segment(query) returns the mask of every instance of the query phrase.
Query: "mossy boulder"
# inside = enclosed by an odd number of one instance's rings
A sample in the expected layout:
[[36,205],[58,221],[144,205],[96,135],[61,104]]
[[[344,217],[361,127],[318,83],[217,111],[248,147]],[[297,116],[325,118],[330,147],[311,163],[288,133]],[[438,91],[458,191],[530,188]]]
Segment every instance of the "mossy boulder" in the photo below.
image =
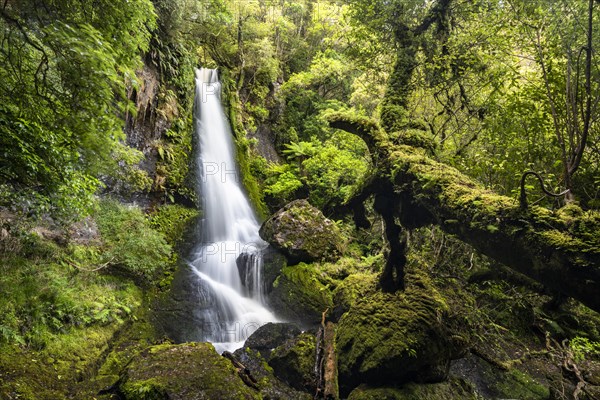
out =
[[374,273],[356,273],[349,276],[340,283],[333,292],[333,301],[334,305],[332,314],[333,320],[338,320],[345,313],[350,310],[351,307],[357,300],[362,298],[366,295],[375,291],[378,283],[378,276]]
[[347,395],[354,388],[362,383],[382,386],[391,384],[395,385],[412,380],[431,382],[443,380],[446,376],[450,359],[454,352],[450,341],[444,331],[443,318],[447,310],[447,305],[425,275],[411,270],[406,277],[407,286],[405,292],[385,293],[376,290],[355,300],[348,312],[343,315],[339,322],[336,337],[339,361],[339,377],[341,396]]
[[246,399],[259,399],[261,395],[257,391],[245,385],[231,362],[217,353],[212,345],[208,343],[190,343],[177,345],[166,344],[149,347],[134,358],[124,372],[118,386],[119,395],[128,400],[159,400],[163,399],[176,400],[233,399],[237,400]]
[[275,375],[284,382],[294,388],[300,390],[308,391],[310,393],[314,393],[316,389],[316,377],[314,373],[314,369],[316,356],[316,338],[312,333],[305,332],[292,339],[287,340],[284,344],[273,350],[268,362],[273,369]]
[[278,316],[292,321],[296,321],[308,324],[320,323],[324,311],[328,309],[332,309],[333,304],[331,291],[326,282],[326,276],[319,271],[317,264],[302,264],[292,266],[288,266],[282,269],[280,274],[273,284],[273,289],[269,296],[269,304]]
[[305,200],[296,200],[286,205],[263,223],[260,229],[260,236],[284,254],[288,259],[290,264],[320,260],[334,261],[340,257],[344,242],[343,236],[335,223],[324,216],[321,211],[311,205]]
[[476,394],[471,386],[463,380],[453,379],[446,382],[430,384],[421,384],[409,383],[400,388],[373,388],[366,385],[362,385],[352,391],[347,400],[421,400],[425,399],[430,400],[476,400],[480,398]]

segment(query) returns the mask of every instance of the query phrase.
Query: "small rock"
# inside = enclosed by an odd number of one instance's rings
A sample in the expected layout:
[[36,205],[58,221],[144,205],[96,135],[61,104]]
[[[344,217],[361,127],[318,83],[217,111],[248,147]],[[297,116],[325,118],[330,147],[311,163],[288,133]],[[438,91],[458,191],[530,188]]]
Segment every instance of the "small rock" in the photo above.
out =
[[87,245],[91,245],[100,244],[100,233],[95,220],[90,217],[87,217],[82,220],[75,223],[69,228],[69,232],[70,240],[76,244]]

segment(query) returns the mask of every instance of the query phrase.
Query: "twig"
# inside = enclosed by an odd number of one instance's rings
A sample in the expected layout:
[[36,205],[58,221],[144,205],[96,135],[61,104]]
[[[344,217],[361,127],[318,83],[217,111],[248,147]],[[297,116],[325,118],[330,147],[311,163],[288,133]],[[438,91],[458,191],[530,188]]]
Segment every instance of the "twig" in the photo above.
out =
[[90,269],[84,268],[79,265],[73,261],[69,260],[70,259],[65,259],[65,262],[71,266],[79,270],[86,272],[95,272],[100,270],[106,268],[114,261],[115,257],[114,257],[107,261],[106,263],[102,264],[96,268],[92,269]]

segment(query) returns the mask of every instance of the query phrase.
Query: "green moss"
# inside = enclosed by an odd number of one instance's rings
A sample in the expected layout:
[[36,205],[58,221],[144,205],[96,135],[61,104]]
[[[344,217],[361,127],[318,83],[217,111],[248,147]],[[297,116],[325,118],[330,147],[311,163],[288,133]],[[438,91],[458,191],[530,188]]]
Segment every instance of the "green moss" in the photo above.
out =
[[376,291],[378,280],[378,275],[374,273],[356,273],[349,276],[340,283],[333,292],[334,305],[337,315],[347,311],[360,299],[362,299]]
[[540,400],[549,398],[550,396],[549,388],[536,382],[532,377],[527,374],[516,369],[513,369],[509,371],[506,379],[499,382],[496,388],[502,395],[525,400]]
[[182,398],[191,400],[210,398],[227,400],[232,399],[256,399],[260,398],[258,393],[244,384],[231,362],[217,354],[212,345],[208,343],[191,343],[179,345],[166,344],[153,346],[138,354],[128,366],[121,381],[119,388],[126,400],[136,400]]
[[392,179],[396,180],[398,185],[402,185],[407,176],[415,178],[409,185],[414,197],[441,209],[433,211],[447,215],[447,220],[470,221],[470,228],[485,230],[493,234],[510,234],[534,231],[539,233],[539,244],[552,246],[568,251],[575,252],[600,253],[600,213],[593,211],[584,211],[576,205],[569,205],[554,212],[540,206],[531,206],[526,211],[520,210],[518,202],[514,199],[496,194],[483,188],[478,184],[454,168],[437,162],[420,153],[410,146],[396,146],[395,151],[391,153],[388,161],[391,168]]
[[475,400],[480,398],[466,382],[456,379],[452,379],[446,382],[431,384],[417,384],[411,383],[399,388],[374,388],[364,385],[357,388],[349,395],[348,400],[421,400],[425,399],[430,400]]
[[86,328],[73,330],[66,334],[49,336],[50,343],[45,349],[38,351],[5,345],[0,346],[0,374],[3,378],[0,382],[0,398],[20,398],[33,400],[51,398],[67,398],[68,393],[72,393],[78,382],[89,379],[95,372],[98,365],[120,325],[115,323],[107,326]]
[[308,320],[317,322],[321,320],[321,314],[326,310],[332,308],[333,304],[331,289],[322,282],[327,277],[318,271],[315,264],[309,264],[301,263],[297,265],[284,267],[274,284],[274,288],[270,296],[271,303],[285,314],[287,314],[300,320]]
[[418,129],[412,129],[408,128],[401,131],[390,134],[390,136],[394,138],[401,144],[402,144],[418,148],[422,148],[427,150],[433,153],[436,148],[436,142],[432,135],[428,132],[424,130]]
[[158,379],[151,378],[147,380],[139,382],[135,382],[127,386],[122,389],[126,399],[145,400],[165,400],[169,399],[168,394],[163,382]]
[[314,372],[316,353],[316,340],[314,335],[306,332],[293,339],[289,339],[287,342],[273,350],[269,358],[269,364],[273,369],[276,376],[296,389],[312,391],[315,385],[315,377]]
[[340,387],[346,391],[362,382],[400,382],[425,368],[446,362],[450,355],[450,348],[441,331],[441,319],[447,311],[447,305],[432,285],[429,279],[413,265],[406,275],[406,288],[405,292],[385,293],[377,291],[357,297],[349,310],[339,321],[336,337],[339,359]]
[[374,271],[379,271],[384,261],[382,253],[371,257],[364,257],[360,258],[356,257],[343,257],[335,262],[327,262],[319,263],[318,269],[324,273],[329,277],[336,280],[342,280],[353,274],[360,273],[366,273]]
[[149,215],[152,227],[163,234],[170,245],[174,246],[181,240],[186,229],[193,220],[201,215],[198,210],[175,204],[166,204],[158,207]]
[[224,89],[224,94],[227,100],[227,104],[229,120],[233,131],[236,147],[236,159],[243,185],[249,198],[260,218],[265,218],[268,214],[268,209],[263,199],[263,193],[256,176],[251,173],[252,169],[252,162],[251,160],[254,155],[249,148],[248,141],[241,117],[241,103],[237,97],[234,87],[235,84],[231,76],[231,72],[224,69],[221,77]]

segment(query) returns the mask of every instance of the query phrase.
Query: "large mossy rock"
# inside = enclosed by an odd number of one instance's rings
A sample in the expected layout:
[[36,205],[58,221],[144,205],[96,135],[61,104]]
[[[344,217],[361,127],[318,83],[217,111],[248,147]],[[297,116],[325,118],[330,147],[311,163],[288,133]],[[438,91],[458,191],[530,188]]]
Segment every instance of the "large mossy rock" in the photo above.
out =
[[345,313],[350,310],[351,306],[359,299],[363,298],[367,295],[376,291],[379,279],[377,274],[373,273],[356,273],[350,275],[341,282],[332,293],[334,306],[332,314],[332,318],[337,321]]
[[119,394],[127,400],[200,400],[217,399],[224,400],[259,399],[261,395],[257,391],[245,385],[231,362],[217,353],[212,345],[208,343],[191,343],[187,344],[173,345],[168,344],[149,347],[134,358],[124,372],[118,387]]
[[260,236],[284,254],[291,264],[302,262],[310,262],[320,260],[334,261],[340,257],[344,241],[342,234],[334,222],[326,218],[321,211],[311,205],[305,200],[296,200],[286,205],[263,223],[260,229]]
[[385,293],[376,290],[371,293],[355,298],[348,312],[343,315],[339,322],[336,337],[339,361],[339,377],[341,396],[347,395],[354,388],[362,383],[379,386],[400,384],[412,380],[427,382],[440,381],[446,377],[450,359],[454,352],[452,344],[445,334],[442,319],[447,310],[447,305],[423,273],[411,271],[407,274],[407,286],[405,292]]
[[318,268],[318,264],[302,264],[284,267],[279,276],[274,282],[272,291],[269,296],[268,301],[270,306],[278,316],[288,320],[295,321],[310,325],[320,323],[324,311],[333,307],[332,294],[327,284],[322,283],[327,278]]
[[480,399],[471,386],[462,380],[453,379],[446,382],[430,384],[420,384],[410,383],[400,388],[372,388],[365,385],[362,385],[352,391],[347,400],[445,400],[475,400]]
[[315,393],[316,387],[315,365],[316,353],[316,338],[312,333],[305,332],[292,339],[287,340],[284,344],[273,350],[268,361],[269,365],[273,368],[275,376],[293,388],[311,393]]

